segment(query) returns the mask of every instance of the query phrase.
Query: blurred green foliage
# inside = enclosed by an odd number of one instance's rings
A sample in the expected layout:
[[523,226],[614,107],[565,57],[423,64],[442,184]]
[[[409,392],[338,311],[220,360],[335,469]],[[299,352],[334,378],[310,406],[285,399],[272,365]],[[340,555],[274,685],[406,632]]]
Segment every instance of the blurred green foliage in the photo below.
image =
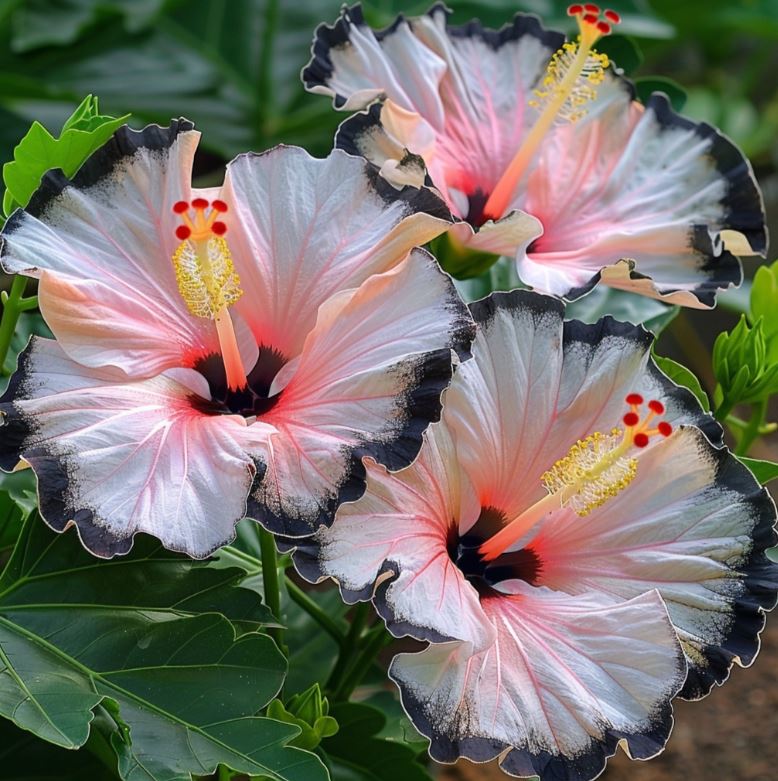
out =
[[[0,157],[10,160],[13,147],[36,118],[50,130],[58,128],[86,93],[99,95],[106,114],[133,113],[135,123],[165,122],[173,115],[187,115],[204,132],[203,147],[215,156],[203,166],[216,168],[238,152],[265,148],[281,141],[305,145],[316,155],[327,151],[340,118],[326,99],[304,93],[298,73],[308,59],[311,36],[317,23],[335,21],[340,0],[110,0],[0,0]],[[623,15],[622,34],[608,39],[606,48],[619,65],[642,81],[641,91],[656,87],[659,76],[677,107],[683,100],[672,79],[688,88],[687,113],[722,125],[761,164],[771,164],[778,121],[778,86],[772,75],[778,62],[778,0],[741,0],[734,2],[619,0],[610,4]],[[519,9],[538,13],[547,25],[571,30],[565,0],[449,0],[457,23],[478,15],[487,25],[499,27]],[[364,5],[368,21],[377,26],[388,24],[400,10],[409,14],[425,11],[432,0],[371,0]]]

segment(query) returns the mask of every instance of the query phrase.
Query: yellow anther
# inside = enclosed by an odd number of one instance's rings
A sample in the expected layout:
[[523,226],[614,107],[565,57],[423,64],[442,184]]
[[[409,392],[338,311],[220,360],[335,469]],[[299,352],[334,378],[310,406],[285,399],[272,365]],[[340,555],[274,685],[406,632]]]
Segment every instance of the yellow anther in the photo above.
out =
[[539,110],[539,116],[487,200],[483,212],[485,219],[497,219],[503,216],[517,188],[547,132],[558,121],[576,122],[586,115],[586,106],[597,97],[597,87],[604,80],[605,70],[610,64],[607,55],[596,52],[592,48],[599,38],[610,32],[610,24],[599,20],[598,16],[584,12],[584,6],[580,6],[580,12],[573,13],[578,20],[580,33],[576,41],[565,42],[559,50],[552,55],[540,86],[534,90],[535,97],[528,103]]
[[631,444],[619,429],[613,429],[608,435],[597,432],[574,444],[566,456],[556,461],[551,468],[542,475],[541,479],[548,493],[559,497],[560,505],[569,507],[583,517],[615,496],[632,482],[637,472],[637,459],[625,456]]
[[215,319],[218,313],[238,301],[242,294],[239,276],[236,272],[226,240],[218,236],[212,235],[204,240],[187,239],[180,244],[172,258],[179,290],[190,312],[197,317]]

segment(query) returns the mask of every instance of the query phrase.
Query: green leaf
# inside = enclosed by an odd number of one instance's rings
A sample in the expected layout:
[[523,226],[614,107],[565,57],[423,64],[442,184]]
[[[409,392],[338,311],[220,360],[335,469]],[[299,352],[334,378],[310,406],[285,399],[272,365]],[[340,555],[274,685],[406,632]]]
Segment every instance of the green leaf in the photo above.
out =
[[208,774],[222,764],[244,773],[294,781],[326,781],[326,772],[317,757],[287,746],[300,730],[256,715],[277,692],[285,676],[285,660],[268,635],[242,631],[259,627],[266,612],[254,592],[240,586],[245,573],[238,568],[219,568],[167,552],[149,538],[139,538],[130,556],[100,562],[83,551],[74,533],[58,535],[48,530],[36,514],[28,519],[11,558],[0,577],[0,714],[48,741],[67,748],[77,748],[87,741],[94,709],[101,704],[116,724],[111,743],[119,756],[119,774],[130,781],[186,781],[194,774]]
[[744,457],[739,457],[740,461],[749,468],[756,478],[761,484],[765,484],[778,477],[778,463],[766,460],[755,459]]
[[602,53],[607,54],[617,68],[624,72],[628,76],[634,73],[639,68],[643,61],[643,55],[636,41],[631,36],[615,34],[600,40],[597,44],[597,50]]
[[17,206],[25,206],[39,185],[43,175],[50,169],[62,169],[67,176],[72,176],[90,155],[107,141],[115,131],[127,121],[129,115],[117,118],[98,115],[98,100],[89,95],[79,106],[66,122],[59,138],[54,138],[40,122],[35,121],[27,133],[14,150],[14,161],[3,165],[3,178],[6,188],[3,205],[7,216]]
[[661,92],[667,95],[674,110],[678,112],[682,111],[686,102],[687,94],[685,90],[676,82],[670,78],[659,76],[650,76],[635,79],[634,82],[637,96],[640,101],[646,105],[652,93],[657,92]]
[[693,372],[681,364],[667,357],[655,355],[653,355],[653,359],[661,371],[671,380],[678,385],[687,388],[698,399],[704,411],[710,411],[710,402],[707,394],[703,388],[699,380]]
[[587,323],[596,323],[602,316],[609,315],[620,321],[624,321],[643,326],[658,336],[678,314],[679,307],[668,305],[656,300],[626,292],[598,285],[590,293],[567,306],[565,317],[569,319],[577,319]]
[[81,33],[104,16],[117,15],[121,16],[126,29],[131,32],[141,29],[154,19],[164,4],[164,0],[78,0],[37,0],[22,4],[13,18],[13,33],[11,44],[14,51],[21,52],[44,46],[61,46],[75,42]]
[[[322,630],[312,617],[289,598],[284,589],[284,610],[287,622],[287,628],[284,639],[289,648],[289,671],[285,689],[291,691],[304,691],[314,683],[325,684],[338,654],[338,646],[331,636]],[[318,603],[323,610],[346,629],[345,616],[349,608],[340,597],[338,589],[332,586],[326,590],[309,590],[308,595]]]
[[321,746],[333,766],[333,778],[344,777],[355,781],[394,781],[399,778],[405,781],[430,781],[430,776],[424,766],[417,761],[417,752],[402,743],[377,737],[386,726],[386,718],[379,710],[364,704],[350,702],[332,705],[332,714],[341,726],[338,734],[323,741]]

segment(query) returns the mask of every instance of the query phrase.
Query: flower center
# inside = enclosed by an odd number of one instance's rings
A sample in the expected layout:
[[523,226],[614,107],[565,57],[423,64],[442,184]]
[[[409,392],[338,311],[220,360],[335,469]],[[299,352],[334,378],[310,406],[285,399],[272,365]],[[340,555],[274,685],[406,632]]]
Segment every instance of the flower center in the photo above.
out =
[[623,429],[614,428],[607,434],[596,432],[575,443],[564,457],[558,460],[540,477],[548,494],[507,524],[478,548],[479,552],[486,562],[498,557],[525,535],[547,513],[568,507],[582,518],[622,491],[633,481],[638,469],[638,460],[634,456],[635,451],[647,447],[652,436],[669,437],[673,428],[666,420],[653,425],[654,419],[664,413],[664,405],[658,400],[649,400],[644,418],[639,413],[645,401],[640,394],[630,393],[625,400],[630,409],[622,418]]
[[576,18],[579,28],[579,35],[576,42],[567,42],[552,56],[540,87],[535,90],[535,98],[529,104],[541,110],[540,115],[486,202],[483,212],[485,219],[497,219],[504,214],[517,187],[546,133],[557,120],[575,122],[586,114],[585,105],[596,98],[596,87],[604,80],[604,70],[610,65],[607,55],[596,52],[592,47],[601,37],[610,34],[612,26],[620,23],[620,17],[615,11],[605,10],[601,19],[599,6],[574,4],[568,7],[568,14]]
[[195,198],[191,203],[180,201],[173,205],[173,211],[183,220],[174,233],[181,242],[172,256],[179,292],[193,316],[214,320],[229,389],[235,391],[247,387],[246,372],[242,362],[232,321],[228,310],[242,295],[239,276],[235,270],[230,251],[224,236],[227,230],[225,223],[217,218],[228,210],[228,205],[219,199],[209,203],[205,198]]

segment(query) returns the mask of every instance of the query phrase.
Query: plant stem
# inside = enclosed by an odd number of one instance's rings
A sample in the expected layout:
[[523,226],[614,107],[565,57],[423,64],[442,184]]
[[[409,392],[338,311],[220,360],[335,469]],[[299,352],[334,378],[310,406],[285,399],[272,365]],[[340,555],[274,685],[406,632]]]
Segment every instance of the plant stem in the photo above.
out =
[[359,649],[362,632],[370,613],[370,603],[359,603],[356,607],[349,629],[335,664],[328,678],[325,688],[333,692],[341,685],[343,677],[352,661],[355,653]]
[[[274,538],[271,533],[260,527],[259,535],[262,564],[262,572],[265,600],[267,605],[277,620],[281,623],[281,604],[277,554]],[[279,628],[270,628],[269,633],[283,652],[283,630]]]
[[767,411],[767,400],[765,399],[753,405],[753,411],[746,428],[744,429],[735,449],[735,454],[739,456],[746,456],[753,443],[759,435],[760,428],[764,425]]
[[10,292],[2,295],[3,307],[2,316],[0,320],[0,375],[7,375],[4,366],[20,314],[37,306],[37,296],[24,298],[27,281],[26,277],[18,275],[13,280]]
[[334,620],[302,589],[288,576],[285,576],[285,582],[287,590],[291,599],[317,622],[338,644],[342,651],[346,642],[346,636]]
[[384,646],[389,644],[392,639],[383,625],[379,623],[367,636],[367,642],[359,655],[349,669],[343,681],[334,692],[333,699],[337,701],[346,701],[362,680],[374,662],[377,655]]

